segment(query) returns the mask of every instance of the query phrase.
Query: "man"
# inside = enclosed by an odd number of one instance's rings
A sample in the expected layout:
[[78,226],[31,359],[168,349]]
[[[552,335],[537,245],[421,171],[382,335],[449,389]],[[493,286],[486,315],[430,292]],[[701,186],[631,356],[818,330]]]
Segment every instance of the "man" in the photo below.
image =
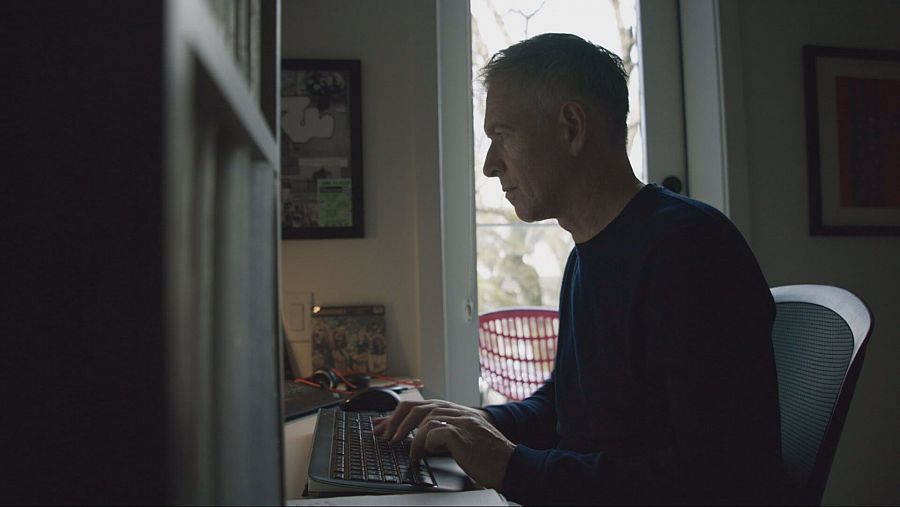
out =
[[375,431],[386,438],[399,439],[418,427],[410,452],[415,460],[429,452],[449,452],[472,478],[522,504],[691,503],[777,503],[781,461],[777,391],[771,335],[775,307],[760,268],[738,231],[721,213],[706,205],[636,180],[626,153],[627,86],[621,61],[614,55],[573,35],[545,34],[519,43],[495,55],[482,72],[487,91],[485,131],[491,141],[483,172],[498,179],[519,217],[527,222],[555,217],[577,243],[567,262],[561,291],[559,341],[553,376],[533,396],[521,402],[474,409],[439,400],[401,404],[392,416],[379,422]]

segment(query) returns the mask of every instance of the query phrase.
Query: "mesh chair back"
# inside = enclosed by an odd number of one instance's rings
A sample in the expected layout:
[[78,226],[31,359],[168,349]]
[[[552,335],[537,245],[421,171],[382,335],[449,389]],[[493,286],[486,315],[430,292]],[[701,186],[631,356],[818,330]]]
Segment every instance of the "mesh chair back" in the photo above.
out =
[[835,287],[807,285],[772,288],[776,306],[776,317],[773,330],[773,341],[778,379],[781,416],[782,448],[786,479],[796,502],[819,504],[863,357],[863,348],[871,332],[871,315],[863,302],[850,292]]
[[482,376],[491,388],[502,394],[511,400],[520,400],[526,398],[542,385],[552,372],[556,351],[559,322],[558,311],[549,309],[537,308],[512,308],[486,313],[479,316],[479,353]]

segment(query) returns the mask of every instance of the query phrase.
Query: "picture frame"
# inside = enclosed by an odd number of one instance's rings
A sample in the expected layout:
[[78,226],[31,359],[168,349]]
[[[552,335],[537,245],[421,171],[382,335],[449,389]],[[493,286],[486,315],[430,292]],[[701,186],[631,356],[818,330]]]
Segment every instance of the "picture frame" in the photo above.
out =
[[900,235],[900,51],[873,49],[843,48],[809,45],[803,48],[804,87],[806,116],[810,230],[811,235]]
[[283,59],[281,63],[281,219],[282,239],[363,238],[364,232],[361,91],[360,60]]

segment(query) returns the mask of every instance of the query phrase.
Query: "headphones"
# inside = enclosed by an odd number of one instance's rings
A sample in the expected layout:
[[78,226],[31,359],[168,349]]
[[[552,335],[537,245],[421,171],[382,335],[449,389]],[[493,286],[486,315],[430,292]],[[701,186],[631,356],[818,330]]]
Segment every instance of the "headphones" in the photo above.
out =
[[313,375],[307,379],[323,388],[336,388],[340,386],[340,381],[334,371],[330,368],[316,370]]
[[302,383],[333,391],[337,391],[342,384],[346,386],[346,391],[352,391],[365,388],[369,386],[371,378],[367,375],[349,375],[345,377],[337,370],[333,368],[323,368],[315,371],[312,376],[302,379],[296,379]]

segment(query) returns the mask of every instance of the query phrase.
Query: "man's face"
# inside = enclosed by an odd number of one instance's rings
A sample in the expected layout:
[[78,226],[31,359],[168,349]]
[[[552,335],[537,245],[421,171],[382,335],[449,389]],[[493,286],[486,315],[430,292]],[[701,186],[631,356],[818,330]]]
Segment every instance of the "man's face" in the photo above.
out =
[[498,177],[506,197],[514,207],[517,215],[524,221],[531,222],[557,216],[557,199],[554,194],[558,186],[558,169],[554,159],[559,147],[554,131],[555,118],[548,117],[538,111],[538,105],[532,97],[526,97],[521,93],[516,93],[502,83],[493,83],[487,93],[484,130],[491,143],[484,164],[483,173],[488,177]]

